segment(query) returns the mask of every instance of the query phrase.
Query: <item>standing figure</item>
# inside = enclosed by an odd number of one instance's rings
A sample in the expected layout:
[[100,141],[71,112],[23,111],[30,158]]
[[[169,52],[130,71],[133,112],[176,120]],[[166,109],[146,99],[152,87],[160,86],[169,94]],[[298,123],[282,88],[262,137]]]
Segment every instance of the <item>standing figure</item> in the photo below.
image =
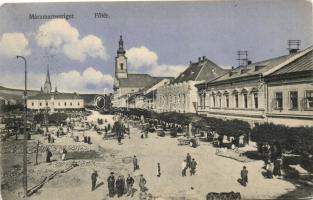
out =
[[161,170],[160,163],[157,163],[157,167],[158,171],[157,176],[160,177],[161,175]]
[[51,143],[51,136],[49,132],[48,135],[48,143]]
[[274,162],[274,168],[273,172],[274,176],[281,176],[281,171],[282,161],[281,157],[278,157]]
[[197,163],[194,158],[193,158],[190,164],[190,175],[195,175]]
[[148,138],[148,128],[146,126],[144,129],[145,138]]
[[120,193],[122,196],[125,192],[126,187],[125,189],[125,187],[126,185],[124,176],[122,174],[121,178],[120,189]]
[[146,190],[145,186],[146,184],[146,180],[143,176],[143,174],[141,174],[140,177],[139,184],[140,190],[141,192],[145,192]]
[[118,197],[121,197],[123,194],[122,177],[120,176],[119,175],[116,181],[115,186]]
[[191,157],[189,153],[187,153],[186,160],[187,164],[187,168],[189,168],[191,163]]
[[108,178],[107,181],[108,183],[109,197],[114,197],[114,189],[115,181],[114,172],[111,172],[111,174]]
[[268,178],[272,179],[273,177],[273,166],[270,160],[268,160],[268,164],[266,166],[266,172],[267,178]]
[[182,167],[181,165],[182,169],[182,176],[186,176],[187,164],[187,163],[185,159],[182,163]]
[[244,186],[246,186],[248,182],[248,169],[247,171],[246,166],[243,166],[243,169],[241,171],[241,184]]
[[51,152],[49,149],[50,148],[47,148],[46,153],[46,161],[47,163],[51,162],[52,153]]
[[133,163],[134,171],[138,169],[139,169],[138,160],[136,156],[134,155],[133,159]]
[[65,148],[63,148],[62,153],[62,160],[63,162],[66,158],[67,152]]
[[91,191],[94,191],[96,187],[96,185],[98,174],[96,170],[95,169],[91,175],[91,179],[92,183]]
[[127,196],[131,195],[132,198],[133,196],[133,188],[134,180],[130,175],[129,173],[128,176],[126,180],[127,186]]

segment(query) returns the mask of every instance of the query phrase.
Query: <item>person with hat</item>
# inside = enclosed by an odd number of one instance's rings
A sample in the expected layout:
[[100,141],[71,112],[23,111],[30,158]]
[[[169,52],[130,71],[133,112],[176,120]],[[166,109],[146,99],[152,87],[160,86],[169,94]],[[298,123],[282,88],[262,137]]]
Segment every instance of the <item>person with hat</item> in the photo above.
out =
[[93,170],[93,173],[91,175],[92,184],[91,191],[94,191],[96,187],[96,185],[98,174],[96,170]]
[[133,196],[133,187],[134,181],[133,177],[129,176],[131,175],[129,173],[128,176],[126,180],[127,186],[127,196],[131,195],[132,198]]
[[114,197],[114,189],[115,181],[114,172],[111,172],[110,175],[107,180],[108,183],[109,197]]

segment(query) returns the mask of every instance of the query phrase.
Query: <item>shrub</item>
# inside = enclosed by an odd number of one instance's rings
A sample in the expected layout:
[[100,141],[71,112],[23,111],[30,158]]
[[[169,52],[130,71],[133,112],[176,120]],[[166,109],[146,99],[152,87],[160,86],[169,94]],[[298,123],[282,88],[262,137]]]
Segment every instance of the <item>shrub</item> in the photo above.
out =
[[259,125],[255,126],[252,130],[251,139],[259,144],[269,143],[270,145],[277,144],[284,150],[288,150],[294,153],[305,155],[306,154],[313,154],[313,127],[289,127],[281,125],[276,125],[269,123]]
[[50,115],[49,114],[49,118],[48,116],[49,123],[58,123],[56,124],[61,123],[65,123],[66,120],[68,116],[66,113],[54,113]]

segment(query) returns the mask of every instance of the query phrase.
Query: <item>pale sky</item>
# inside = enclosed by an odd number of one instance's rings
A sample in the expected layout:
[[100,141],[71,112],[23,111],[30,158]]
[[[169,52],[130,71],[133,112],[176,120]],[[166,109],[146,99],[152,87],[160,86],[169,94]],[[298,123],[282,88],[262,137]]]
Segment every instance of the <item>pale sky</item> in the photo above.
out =
[[[8,87],[23,88],[23,61],[15,59],[17,54],[26,56],[28,63],[30,88],[39,90],[44,81],[47,64],[49,63],[53,88],[56,84],[60,91],[95,92],[103,92],[104,87],[111,91],[114,74],[114,60],[118,46],[119,35],[123,35],[125,48],[127,52],[129,72],[146,73],[158,76],[177,76],[188,64],[190,60],[196,61],[199,56],[205,56],[217,64],[224,67],[237,66],[236,50],[247,50],[249,54],[249,59],[254,62],[287,54],[287,39],[301,39],[301,50],[313,45],[312,32],[312,3],[304,0],[277,0],[275,1],[233,1],[211,2],[137,2],[55,3],[7,4],[2,6],[0,10],[0,64],[1,74],[0,85]],[[59,20],[29,19],[30,13],[39,14],[73,14],[75,18],[67,20]],[[96,12],[107,13],[110,18],[93,18]]]

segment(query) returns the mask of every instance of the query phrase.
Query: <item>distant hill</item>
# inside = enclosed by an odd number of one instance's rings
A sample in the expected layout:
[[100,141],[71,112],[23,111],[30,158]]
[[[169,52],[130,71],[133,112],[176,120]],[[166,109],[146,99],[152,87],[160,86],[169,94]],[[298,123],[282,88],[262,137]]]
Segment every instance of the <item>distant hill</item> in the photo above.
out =
[[[24,90],[18,89],[9,88],[1,86],[0,87],[0,97],[1,97],[7,100],[14,100],[21,103],[23,99],[22,100],[22,96],[24,95]],[[85,101],[85,105],[93,105],[94,99],[97,94],[79,94],[84,100]],[[40,93],[40,91],[34,90],[27,90],[27,95],[30,96],[34,96]],[[65,93],[68,94],[70,93]]]
[[[8,100],[14,100],[18,102],[22,102],[22,97],[24,94],[24,90],[18,89],[7,88],[2,86],[0,86],[0,97],[1,97]],[[40,91],[30,90],[28,90],[27,93],[28,96],[35,96],[35,95],[40,93]]]

